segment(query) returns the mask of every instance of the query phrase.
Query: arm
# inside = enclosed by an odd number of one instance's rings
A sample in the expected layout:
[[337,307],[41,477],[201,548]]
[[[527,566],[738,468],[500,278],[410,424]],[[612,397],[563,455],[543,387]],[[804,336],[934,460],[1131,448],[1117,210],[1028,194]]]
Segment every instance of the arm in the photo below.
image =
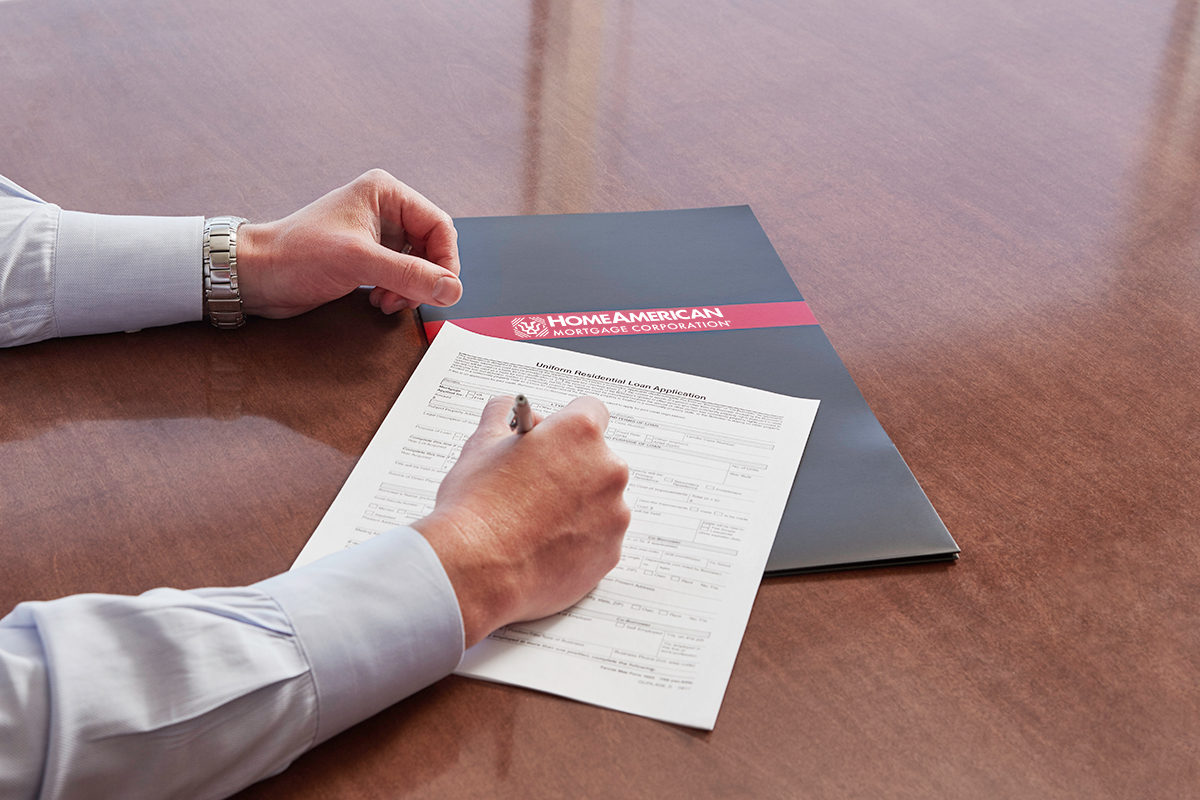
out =
[[222,798],[281,770],[307,749],[446,675],[456,667],[462,652],[462,628],[453,590],[429,545],[413,529],[398,529],[361,546],[249,587],[182,591],[161,588],[139,596],[79,595],[48,602],[22,604],[0,623],[0,798],[107,799],[138,800],[163,797]]
[[291,572],[242,589],[156,590],[135,598],[89,595],[21,605],[0,623],[0,798],[222,797],[283,769],[303,751],[453,671],[464,648],[505,623],[548,615],[580,599],[616,563],[630,512],[623,499],[628,467],[603,442],[608,413],[595,398],[578,399],[525,434],[511,434],[504,419],[513,398],[496,398],[486,406],[479,428],[440,487],[434,513],[414,524]]
[[0,347],[25,344],[53,337],[138,329],[201,318],[200,267],[203,217],[178,218],[98,215],[67,211],[43,201],[0,176]]
[[[110,216],[61,210],[0,177],[0,347],[24,344],[54,337],[130,330],[201,319],[203,217]],[[373,170],[276,223],[244,224],[239,232],[239,275],[245,312],[270,317],[293,316],[344,295],[364,284],[372,284],[371,302],[388,314],[421,303],[449,306],[462,296],[455,231],[450,217],[417,192],[381,170]]]

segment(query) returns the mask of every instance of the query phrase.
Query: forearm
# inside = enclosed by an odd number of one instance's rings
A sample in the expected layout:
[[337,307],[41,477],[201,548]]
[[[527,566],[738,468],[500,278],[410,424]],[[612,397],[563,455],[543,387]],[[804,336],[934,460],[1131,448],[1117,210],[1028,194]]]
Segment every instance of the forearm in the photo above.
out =
[[121,331],[200,319],[202,282],[200,272],[203,217],[161,217],[111,216],[64,211],[0,178],[0,347],[25,344],[53,337]]
[[[0,177],[0,346],[23,344],[57,336],[130,330],[197,319],[202,315],[204,218],[106,216],[63,211]],[[371,302],[388,314],[423,303],[451,305],[462,295],[455,230],[451,218],[423,196],[385,172],[373,170],[279,221],[244,225],[236,238],[236,265],[228,265],[230,287],[236,270],[240,294],[217,298],[240,304],[245,313],[275,318],[294,316],[347,294],[361,285],[372,284]]]
[[155,591],[136,597],[82,595],[44,603],[24,603],[0,623],[0,798],[120,798],[124,800],[168,796],[219,798],[281,770],[306,749],[451,672],[462,655],[462,628],[453,592],[438,561],[419,533],[400,528],[364,545],[247,588]]

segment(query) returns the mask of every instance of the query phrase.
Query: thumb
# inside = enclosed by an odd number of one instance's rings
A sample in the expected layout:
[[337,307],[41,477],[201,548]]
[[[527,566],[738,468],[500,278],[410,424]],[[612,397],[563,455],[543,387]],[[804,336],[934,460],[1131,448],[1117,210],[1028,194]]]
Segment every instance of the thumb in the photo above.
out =
[[457,275],[447,269],[415,255],[399,253],[377,244],[373,249],[373,284],[413,301],[438,306],[449,306],[458,302],[462,295],[462,284]]
[[487,402],[481,414],[480,421],[476,430],[465,444],[464,449],[472,447],[474,443],[508,436],[512,433],[508,423],[508,417],[514,401],[514,396],[492,396]]

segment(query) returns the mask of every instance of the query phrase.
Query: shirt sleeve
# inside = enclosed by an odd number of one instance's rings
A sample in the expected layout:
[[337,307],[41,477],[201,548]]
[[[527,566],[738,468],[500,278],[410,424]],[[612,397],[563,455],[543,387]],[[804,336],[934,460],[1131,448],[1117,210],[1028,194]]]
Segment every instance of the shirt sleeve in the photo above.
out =
[[461,658],[464,643],[461,616],[451,584],[431,547],[415,529],[400,528],[360,545],[250,587],[185,591],[159,588],[139,596],[79,595],[52,601],[23,603],[0,622],[0,797],[48,800],[183,798],[223,798],[256,781],[279,772],[310,747],[452,672]]
[[202,315],[201,255],[204,217],[113,216],[67,211],[48,203],[0,176],[0,346],[16,346],[54,337],[130,330],[200,319]]

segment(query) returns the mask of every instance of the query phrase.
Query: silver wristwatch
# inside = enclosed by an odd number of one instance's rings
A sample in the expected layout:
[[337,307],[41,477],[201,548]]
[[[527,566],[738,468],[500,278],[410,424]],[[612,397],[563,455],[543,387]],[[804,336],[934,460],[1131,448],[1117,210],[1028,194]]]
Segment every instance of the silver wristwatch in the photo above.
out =
[[238,283],[236,247],[237,229],[246,219],[232,216],[219,216],[206,219],[204,226],[203,249],[203,280],[205,309],[209,315],[214,326],[223,329],[235,329],[245,323]]

